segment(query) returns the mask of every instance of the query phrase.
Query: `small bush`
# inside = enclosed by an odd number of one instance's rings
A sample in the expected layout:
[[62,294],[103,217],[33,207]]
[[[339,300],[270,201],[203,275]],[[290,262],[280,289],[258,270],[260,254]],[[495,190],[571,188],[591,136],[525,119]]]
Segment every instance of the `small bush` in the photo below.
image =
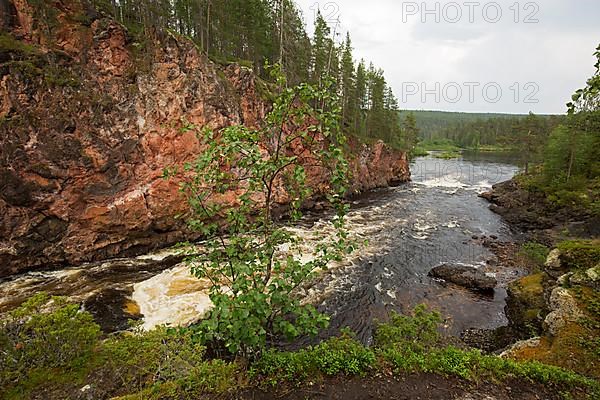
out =
[[153,331],[136,334],[128,334],[111,338],[103,343],[101,349],[101,356],[104,361],[105,372],[120,381],[119,386],[127,388],[136,389],[148,382],[164,382],[194,375],[199,367],[204,368],[203,359],[205,348],[194,341],[191,333],[170,332],[165,328],[159,328]]
[[426,306],[420,305],[415,308],[412,316],[405,316],[392,312],[390,322],[378,326],[375,335],[375,342],[378,347],[383,348],[400,346],[401,347],[407,347],[414,351],[421,351],[427,348],[433,347],[439,340],[440,336],[438,330],[439,325],[441,322],[441,315],[437,312],[428,312]]
[[80,311],[78,305],[68,304],[64,298],[50,296],[43,293],[35,296],[0,321],[0,363],[3,367],[0,371],[0,385],[7,385],[27,375],[34,369],[47,368],[59,368],[66,369],[77,368],[87,362],[101,334],[100,328],[93,320],[92,316],[88,313]]
[[223,393],[233,388],[239,389],[246,384],[240,380],[239,365],[219,360],[212,360],[214,361],[202,362],[196,366],[189,376],[169,381],[156,383],[150,387],[141,391],[141,392],[120,398],[120,400],[136,400],[140,399],[151,400],[163,400],[167,399],[188,400],[195,400],[201,397],[207,393]]

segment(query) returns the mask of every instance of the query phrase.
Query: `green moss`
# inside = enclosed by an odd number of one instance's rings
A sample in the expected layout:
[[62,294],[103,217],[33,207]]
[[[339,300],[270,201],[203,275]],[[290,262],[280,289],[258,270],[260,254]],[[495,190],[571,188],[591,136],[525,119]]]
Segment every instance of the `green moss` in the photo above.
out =
[[226,58],[212,54],[210,56],[211,61],[222,66],[228,66],[232,64],[237,64],[241,66],[249,69],[253,69],[254,65],[252,61],[248,60],[241,59],[235,58]]
[[523,257],[533,264],[536,268],[543,267],[545,263],[550,252],[549,248],[541,244],[533,242],[529,242],[522,245],[520,250],[519,255]]
[[523,301],[531,304],[535,304],[539,303],[539,299],[543,296],[544,290],[543,284],[544,276],[543,272],[524,277],[510,284],[510,287],[514,295]]
[[39,54],[39,51],[34,47],[16,39],[12,36],[4,33],[0,33],[0,52],[16,53],[27,56],[34,56]]
[[82,84],[78,76],[73,73],[70,69],[60,66],[49,65],[43,70],[44,74],[44,80],[47,85],[51,87],[67,87],[76,88],[81,86]]
[[597,266],[600,262],[600,242],[599,238],[594,240],[585,240],[567,241],[560,243],[557,247],[561,252],[561,262],[566,264],[566,266],[572,269],[588,269]]

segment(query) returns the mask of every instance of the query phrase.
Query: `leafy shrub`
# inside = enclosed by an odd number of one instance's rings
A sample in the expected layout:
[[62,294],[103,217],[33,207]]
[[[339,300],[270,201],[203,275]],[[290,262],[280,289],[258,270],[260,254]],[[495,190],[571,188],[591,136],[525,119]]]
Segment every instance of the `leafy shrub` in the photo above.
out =
[[433,347],[439,340],[439,336],[438,328],[441,321],[441,317],[439,313],[434,311],[428,312],[425,305],[420,305],[415,308],[412,316],[399,315],[393,311],[389,323],[379,325],[375,334],[375,342],[377,346],[381,348],[394,347],[407,347],[414,351],[421,351],[427,348]]
[[376,366],[376,360],[375,353],[350,337],[347,333],[339,338],[333,338],[316,346],[294,352],[267,351],[258,361],[254,363],[249,374],[254,377],[260,377],[266,384],[274,386],[282,382],[299,383],[311,377],[322,375],[332,376],[340,374],[353,375],[362,375]]
[[[206,147],[194,162],[186,163],[181,190],[188,198],[193,213],[188,225],[206,237],[203,246],[206,250],[203,255],[190,255],[187,260],[194,276],[211,281],[210,297],[214,306],[207,318],[196,327],[205,341],[221,344],[231,353],[251,357],[265,348],[269,337],[278,336],[293,339],[305,334],[315,335],[329,323],[328,317],[319,313],[312,305],[303,304],[294,292],[316,272],[327,268],[328,263],[351,250],[344,224],[344,217],[348,209],[343,200],[346,191],[348,164],[343,154],[344,137],[339,126],[340,109],[335,91],[306,84],[290,88],[277,66],[272,72],[278,87],[278,94],[263,126],[256,130],[239,125],[229,127],[217,132],[192,126],[183,127],[183,131],[192,131]],[[281,252],[283,248],[298,250],[299,238],[274,221],[273,210],[277,208],[282,185],[289,200],[287,211],[292,221],[298,221],[302,214],[302,204],[313,194],[307,184],[306,164],[321,167],[329,173],[329,184],[322,194],[335,208],[337,212],[332,222],[337,231],[334,237],[324,239],[315,247],[310,261]],[[222,198],[227,193],[236,193],[236,204],[225,205]],[[165,177],[175,176],[177,167],[165,169]]]
[[16,310],[10,313],[0,321],[0,363],[3,367],[0,371],[0,384],[4,385],[12,383],[37,368],[60,368],[67,369],[79,367],[88,360],[101,334],[100,328],[93,320],[92,316],[88,313],[80,311],[78,305],[68,304],[64,298],[58,297],[51,297],[44,292],[33,297]]

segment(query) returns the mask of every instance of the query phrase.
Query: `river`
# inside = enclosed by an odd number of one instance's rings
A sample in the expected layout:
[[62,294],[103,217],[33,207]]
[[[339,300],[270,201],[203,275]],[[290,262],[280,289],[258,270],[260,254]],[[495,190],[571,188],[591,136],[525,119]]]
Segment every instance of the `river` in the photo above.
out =
[[[512,233],[500,217],[489,211],[487,202],[478,197],[479,193],[489,190],[493,184],[510,179],[519,170],[510,155],[486,153],[472,154],[465,152],[460,160],[445,160],[428,157],[416,158],[411,167],[413,182],[396,187],[373,191],[354,200],[348,218],[350,234],[359,242],[368,241],[345,261],[333,266],[312,286],[302,291],[301,295],[331,316],[330,328],[322,334],[328,336],[347,326],[355,331],[360,339],[368,343],[371,337],[374,320],[385,318],[391,310],[409,312],[416,304],[425,303],[441,312],[447,333],[457,335],[467,328],[494,328],[507,324],[504,310],[506,294],[505,284],[524,272],[502,267],[482,242],[482,236],[508,242],[513,240]],[[106,331],[127,329],[127,319],[142,319],[144,326],[150,328],[162,323],[186,323],[196,319],[210,307],[204,283],[189,276],[188,269],[174,251],[167,250],[135,258],[111,260],[52,271],[38,271],[0,280],[0,313],[12,309],[36,292],[45,291],[55,295],[64,295],[84,304]],[[493,295],[482,295],[428,277],[429,270],[443,263],[473,265],[497,276],[499,284]],[[311,246],[311,236],[331,230],[327,213],[308,213],[303,222],[292,229],[306,238],[306,245]]]

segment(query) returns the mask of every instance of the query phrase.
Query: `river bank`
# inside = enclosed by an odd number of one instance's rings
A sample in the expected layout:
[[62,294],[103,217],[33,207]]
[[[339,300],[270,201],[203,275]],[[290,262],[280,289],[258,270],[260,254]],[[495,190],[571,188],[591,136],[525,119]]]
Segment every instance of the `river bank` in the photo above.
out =
[[[506,257],[517,262],[529,259],[531,273],[509,284],[506,311],[509,323],[504,332],[494,332],[498,335],[507,333],[513,337],[523,339],[505,350],[503,354],[518,360],[534,360],[571,369],[592,377],[600,378],[600,365],[598,361],[600,345],[600,249],[598,217],[575,205],[570,207],[558,207],[549,203],[542,193],[531,192],[523,187],[517,178],[494,186],[492,191],[481,195],[492,203],[489,209],[503,216],[520,235],[521,250],[509,252]],[[526,247],[535,254],[523,255]]]

